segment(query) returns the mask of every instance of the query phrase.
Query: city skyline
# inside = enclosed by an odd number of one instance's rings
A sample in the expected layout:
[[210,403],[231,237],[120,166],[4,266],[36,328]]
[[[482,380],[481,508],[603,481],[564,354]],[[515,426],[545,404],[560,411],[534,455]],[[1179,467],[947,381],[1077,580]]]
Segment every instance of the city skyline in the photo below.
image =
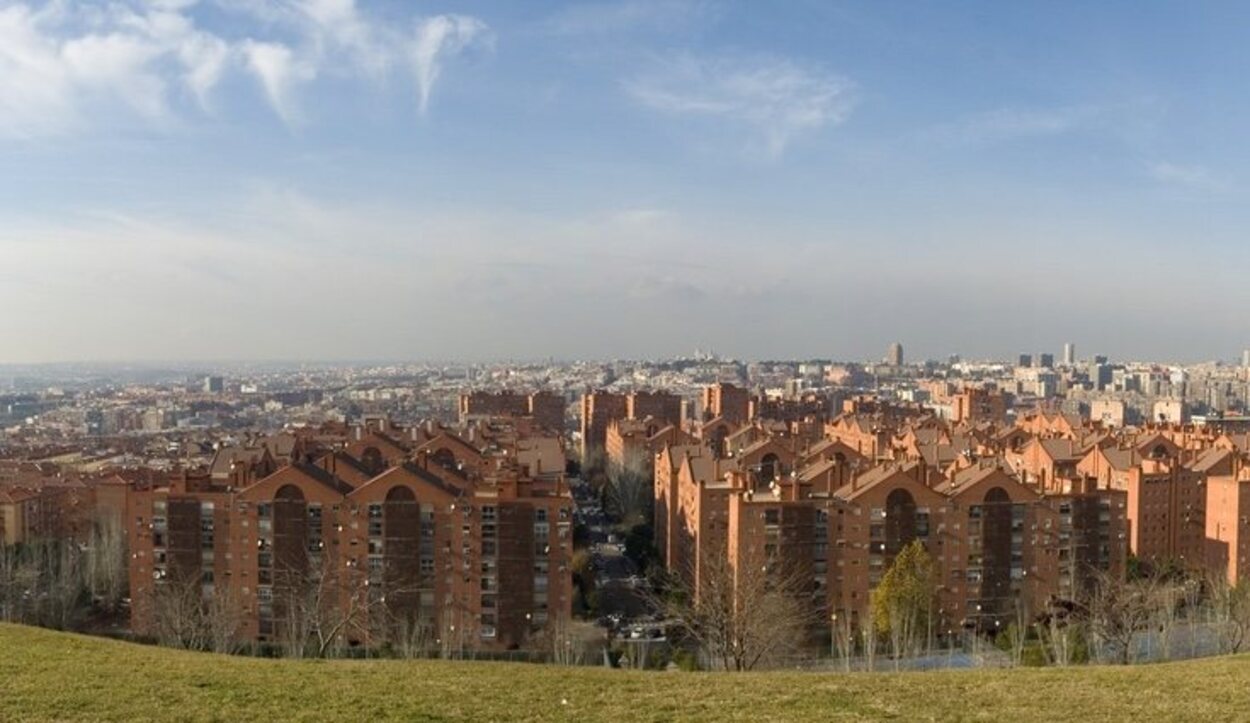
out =
[[1244,73],[1244,9],[1228,2],[1179,7],[966,4],[958,7],[802,2],[773,7],[710,0],[565,3],[164,0],[154,2],[0,2],[0,158],[11,171],[0,180],[1,362],[227,359],[655,358],[702,346],[738,358],[875,358],[899,338],[912,358],[989,357],[1074,345],[1115,358],[1234,359],[1246,344],[1237,309],[1250,299],[1236,271],[1246,265],[1242,123],[1250,106],[1234,89]]
[[[884,353],[869,353],[862,357],[843,357],[821,354],[794,357],[772,356],[740,356],[722,353],[714,349],[699,349],[647,356],[566,356],[527,357],[523,356],[419,358],[391,357],[338,357],[310,358],[288,357],[150,358],[85,359],[19,362],[0,360],[0,370],[54,368],[157,370],[166,367],[171,371],[199,371],[267,369],[288,371],[303,366],[319,369],[347,368],[374,365],[463,365],[484,367],[513,364],[525,366],[654,362],[709,360],[747,364],[756,363],[800,364],[808,362],[862,365],[889,364],[891,348],[887,347]],[[906,355],[904,366],[957,363],[974,365],[999,364],[1010,366],[1085,366],[1100,359],[1110,364],[1152,364],[1170,366],[1199,366],[1207,364],[1250,367],[1250,349],[1241,349],[1235,354],[1206,358],[1179,358],[1174,356],[1155,358],[1114,357],[1098,350],[1074,356],[1070,362],[1064,358],[1062,344],[1058,352],[1039,349],[1002,351],[980,356],[964,355],[955,350],[942,354],[915,354],[904,344]],[[1048,357],[1047,365],[1038,357]]]

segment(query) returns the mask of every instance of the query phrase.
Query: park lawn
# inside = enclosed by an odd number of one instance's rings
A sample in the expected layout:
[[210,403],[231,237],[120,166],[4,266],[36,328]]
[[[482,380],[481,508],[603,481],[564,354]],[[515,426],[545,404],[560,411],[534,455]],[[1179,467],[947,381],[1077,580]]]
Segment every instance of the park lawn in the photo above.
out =
[[1250,657],[1240,656],[1146,666],[851,674],[799,672],[725,673],[646,672],[504,663],[429,661],[297,661],[248,658],[184,652],[10,625],[0,625],[0,720],[371,720],[709,720],[1051,720],[1232,720],[1250,717]]

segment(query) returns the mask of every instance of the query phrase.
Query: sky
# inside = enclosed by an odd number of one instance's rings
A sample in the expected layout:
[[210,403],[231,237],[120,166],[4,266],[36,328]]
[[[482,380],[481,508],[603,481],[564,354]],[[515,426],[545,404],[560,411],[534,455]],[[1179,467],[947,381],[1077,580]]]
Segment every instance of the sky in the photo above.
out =
[[0,361],[648,358],[709,350],[740,358],[880,358],[891,341],[902,341],[910,358],[1004,358],[1076,344],[1077,354],[1179,361],[1234,358],[1250,343],[1247,223],[1250,219],[1250,7],[1243,3],[603,0],[597,2],[370,0],[0,0]]

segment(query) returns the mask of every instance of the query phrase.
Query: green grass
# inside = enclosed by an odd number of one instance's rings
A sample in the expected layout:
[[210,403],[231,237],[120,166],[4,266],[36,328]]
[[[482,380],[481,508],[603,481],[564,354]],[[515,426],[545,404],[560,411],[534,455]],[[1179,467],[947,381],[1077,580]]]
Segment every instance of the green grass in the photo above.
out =
[[1019,721],[1028,720],[1234,720],[1250,715],[1250,656],[1126,668],[1098,667],[886,674],[756,673],[741,675],[702,673],[657,673],[499,663],[371,661],[287,661],[228,657],[175,651],[0,624],[0,720],[371,720],[710,720],[858,720],[862,719]]

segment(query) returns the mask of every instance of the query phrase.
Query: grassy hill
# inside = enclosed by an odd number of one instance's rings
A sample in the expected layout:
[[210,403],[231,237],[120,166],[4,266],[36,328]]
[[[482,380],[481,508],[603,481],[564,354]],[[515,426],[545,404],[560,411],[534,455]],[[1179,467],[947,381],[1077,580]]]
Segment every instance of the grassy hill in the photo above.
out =
[[851,720],[893,718],[901,720],[1243,720],[1250,708],[1250,656],[1127,668],[1088,668],[877,674],[758,673],[739,675],[700,673],[656,673],[495,663],[372,661],[277,661],[181,652],[0,624],[0,720],[292,720],[696,720]]

